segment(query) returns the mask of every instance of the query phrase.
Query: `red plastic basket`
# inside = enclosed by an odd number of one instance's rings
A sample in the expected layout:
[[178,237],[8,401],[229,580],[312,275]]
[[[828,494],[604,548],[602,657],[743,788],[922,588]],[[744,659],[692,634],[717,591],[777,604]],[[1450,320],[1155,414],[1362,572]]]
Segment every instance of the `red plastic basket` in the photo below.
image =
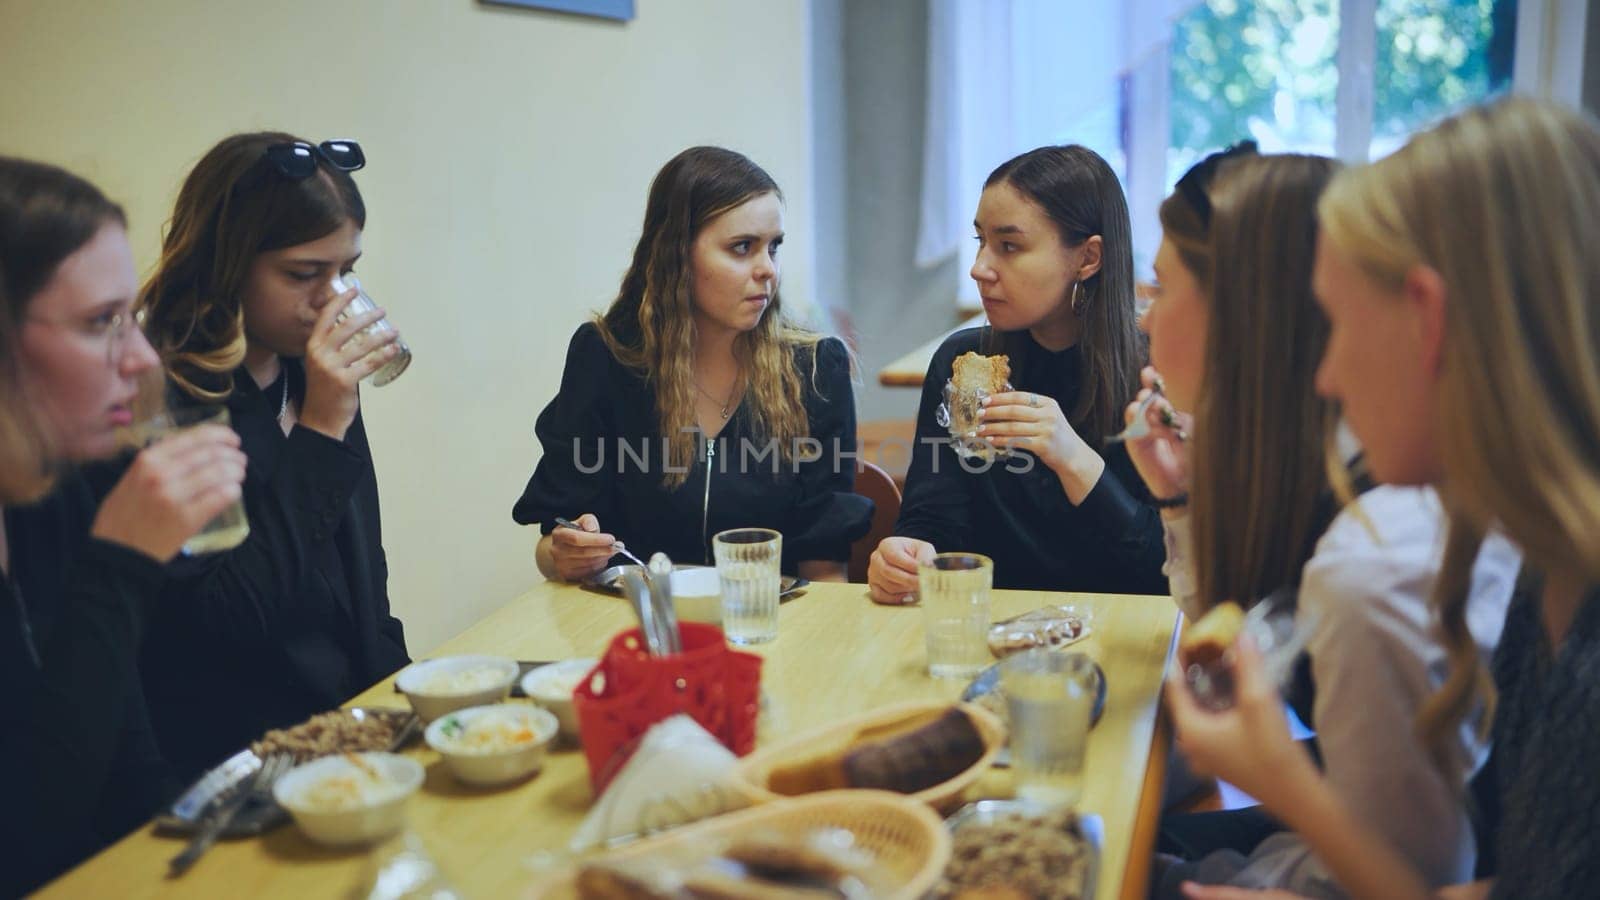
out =
[[615,635],[596,668],[578,686],[573,697],[593,790],[598,796],[634,750],[640,737],[655,723],[681,712],[690,716],[734,753],[744,755],[755,747],[762,657],[728,648],[721,628],[701,623],[682,623],[679,627],[685,652],[663,657],[650,656],[637,627]]

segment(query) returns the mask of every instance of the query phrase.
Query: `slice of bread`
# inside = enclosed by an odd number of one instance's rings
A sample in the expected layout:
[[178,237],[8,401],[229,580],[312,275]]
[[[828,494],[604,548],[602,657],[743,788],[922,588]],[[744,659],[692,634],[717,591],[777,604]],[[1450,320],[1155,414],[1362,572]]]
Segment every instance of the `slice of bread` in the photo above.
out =
[[1185,630],[1181,642],[1184,660],[1188,663],[1206,664],[1221,658],[1226,651],[1232,646],[1244,624],[1244,612],[1237,603],[1225,602],[1217,605]]
[[1010,375],[1009,359],[1006,355],[984,356],[971,351],[957,357],[953,362],[951,380],[958,391],[973,392],[980,390],[992,394],[1004,392]]

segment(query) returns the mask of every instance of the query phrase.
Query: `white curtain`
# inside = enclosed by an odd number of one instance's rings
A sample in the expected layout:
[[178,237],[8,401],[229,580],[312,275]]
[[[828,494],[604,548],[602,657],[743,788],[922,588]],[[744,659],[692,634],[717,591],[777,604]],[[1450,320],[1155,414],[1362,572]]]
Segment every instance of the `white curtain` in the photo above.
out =
[[[931,267],[959,252],[971,234],[971,222],[984,179],[1000,162],[1042,144],[1082,143],[1104,156],[1137,194],[1150,193],[1159,198],[1164,171],[1160,166],[1141,179],[1141,160],[1165,159],[1166,111],[1164,82],[1165,54],[1174,21],[1201,0],[930,0],[927,104],[923,178],[916,256],[918,266]],[[959,295],[975,300],[973,285],[961,269]],[[1155,186],[1139,184],[1154,177]]]

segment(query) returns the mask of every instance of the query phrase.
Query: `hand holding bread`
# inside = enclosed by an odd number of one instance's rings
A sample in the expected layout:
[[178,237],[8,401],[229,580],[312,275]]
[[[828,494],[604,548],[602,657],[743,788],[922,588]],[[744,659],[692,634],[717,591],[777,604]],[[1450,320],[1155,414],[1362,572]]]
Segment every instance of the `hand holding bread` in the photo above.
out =
[[[1269,811],[1279,814],[1319,775],[1307,754],[1292,740],[1278,687],[1266,673],[1261,653],[1247,635],[1233,643],[1234,705],[1220,712],[1205,708],[1194,696],[1179,667],[1169,673],[1164,690],[1178,746],[1196,773],[1222,778],[1263,803]],[[1221,635],[1202,635],[1202,646],[1211,646]]]

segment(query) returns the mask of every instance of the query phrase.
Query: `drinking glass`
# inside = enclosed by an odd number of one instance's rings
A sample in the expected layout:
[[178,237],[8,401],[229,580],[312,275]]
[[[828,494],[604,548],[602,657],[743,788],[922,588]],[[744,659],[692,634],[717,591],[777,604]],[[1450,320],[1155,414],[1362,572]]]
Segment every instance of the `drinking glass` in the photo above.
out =
[[968,553],[943,553],[935,555],[931,562],[919,565],[919,594],[923,610],[929,675],[939,678],[971,677],[991,661],[987,643],[993,570],[993,561],[986,556]]
[[1094,664],[1087,655],[1039,648],[1008,656],[1001,663],[1001,687],[1006,699],[1010,721],[1010,750],[1018,798],[1049,806],[1073,805],[1081,799],[1084,761],[1097,683]]
[[[339,322],[350,316],[359,315],[376,309],[376,305],[366,293],[359,280],[353,273],[346,273],[332,278],[332,286],[335,291],[341,293],[353,287],[357,293],[338,318]],[[390,361],[370,375],[369,379],[374,386],[381,387],[397,379],[411,363],[412,354],[404,340],[400,339],[393,342],[398,352]],[[385,317],[363,329],[362,333],[371,338],[377,338],[396,331]]]
[[[223,406],[202,406],[164,410],[128,430],[128,439],[136,446],[143,447],[170,435],[203,425],[213,424],[228,427],[231,421],[228,409]],[[250,532],[242,497],[230,504],[181,547],[185,555],[198,555],[232,549],[244,541]]]
[[775,530],[760,528],[744,528],[720,532],[713,537],[714,556],[721,586],[722,622],[726,638],[733,644],[753,644],[771,641],[777,636],[779,597],[781,574],[782,535]]

